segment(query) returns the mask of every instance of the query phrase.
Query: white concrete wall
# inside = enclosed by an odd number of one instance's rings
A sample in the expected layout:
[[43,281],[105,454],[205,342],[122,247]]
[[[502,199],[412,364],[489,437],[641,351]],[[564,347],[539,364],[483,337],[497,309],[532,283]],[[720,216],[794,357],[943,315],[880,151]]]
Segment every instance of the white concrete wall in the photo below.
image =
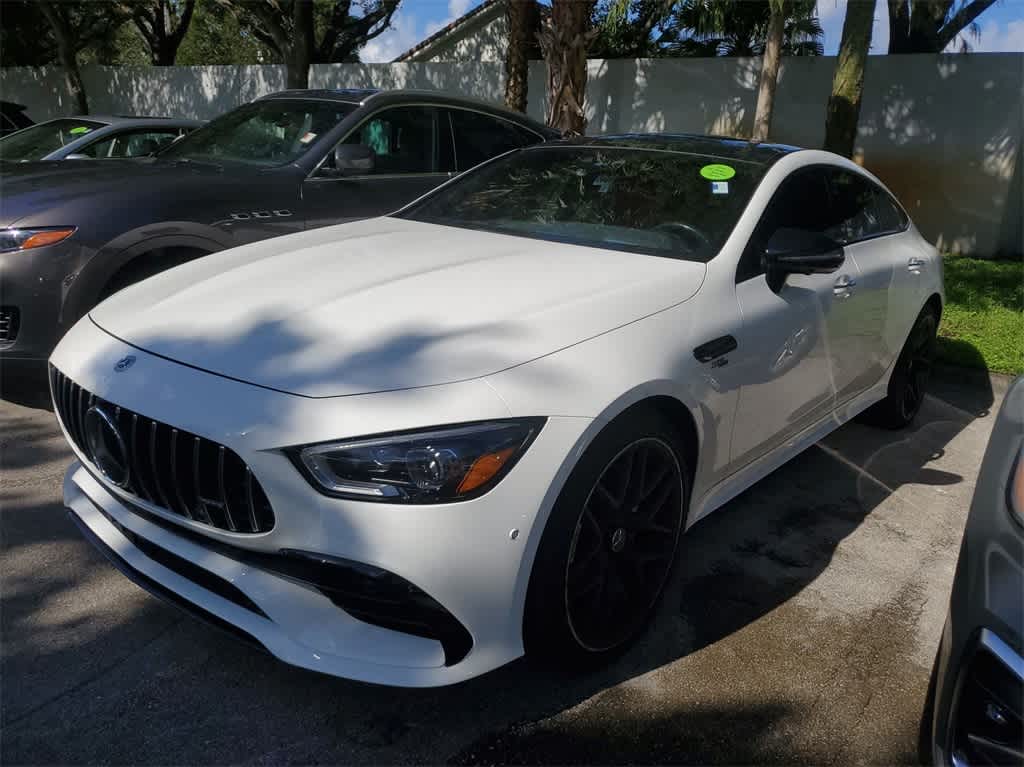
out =
[[[857,158],[895,190],[925,234],[942,248],[981,255],[1024,252],[1022,168],[1022,127],[1024,123],[1024,54],[871,56],[857,142]],[[662,131],[748,135],[754,114],[759,59],[591,60],[587,98],[589,132]],[[284,69],[275,65],[245,67],[85,68],[84,75],[93,112],[160,114],[209,118],[260,95],[285,88]],[[365,87],[437,89],[492,102],[502,100],[503,65],[500,60],[389,64],[314,65],[311,71],[311,87]],[[835,60],[829,57],[787,59],[783,64],[772,133],[773,140],[811,147],[822,145],[825,108]],[[59,70],[0,69],[0,98],[28,104],[28,114],[37,120],[72,112]],[[544,114],[544,65],[533,61],[530,74],[530,113],[539,118]]]

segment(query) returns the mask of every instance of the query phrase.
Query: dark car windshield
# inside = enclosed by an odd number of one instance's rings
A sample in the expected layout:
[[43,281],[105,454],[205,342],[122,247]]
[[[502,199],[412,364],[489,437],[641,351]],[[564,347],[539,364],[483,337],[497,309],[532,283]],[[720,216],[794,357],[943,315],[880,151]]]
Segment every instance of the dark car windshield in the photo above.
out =
[[728,237],[765,170],[763,165],[659,149],[569,145],[543,147],[515,152],[470,173],[398,214],[407,219],[632,252],[705,261],[713,257]]
[[214,120],[180,140],[159,155],[162,160],[189,160],[220,163],[225,161],[270,166],[289,164],[304,154],[317,138],[330,131],[354,109],[355,105],[335,101],[291,100],[272,99],[247,104]]
[[0,158],[7,161],[19,162],[36,161],[100,128],[105,127],[105,123],[87,120],[65,118],[53,120],[30,127],[0,139]]

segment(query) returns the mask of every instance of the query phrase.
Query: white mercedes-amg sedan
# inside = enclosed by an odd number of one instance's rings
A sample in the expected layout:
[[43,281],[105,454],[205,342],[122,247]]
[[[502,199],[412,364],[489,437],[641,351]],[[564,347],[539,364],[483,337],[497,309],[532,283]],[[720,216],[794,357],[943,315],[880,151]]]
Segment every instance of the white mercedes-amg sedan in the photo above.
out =
[[76,456],[64,482],[65,503],[82,530],[124,573],[152,592],[261,645],[285,662],[334,675],[390,685],[439,686],[473,677],[524,655],[586,666],[621,650],[644,629],[676,558],[687,555],[683,531],[786,461],[858,414],[884,427],[899,428],[913,420],[924,397],[943,298],[941,260],[885,187],[860,167],[830,153],[704,137],[631,135],[549,143],[509,153],[460,176],[391,216],[299,233],[206,256],[116,293],[76,325],[51,356],[54,409]]

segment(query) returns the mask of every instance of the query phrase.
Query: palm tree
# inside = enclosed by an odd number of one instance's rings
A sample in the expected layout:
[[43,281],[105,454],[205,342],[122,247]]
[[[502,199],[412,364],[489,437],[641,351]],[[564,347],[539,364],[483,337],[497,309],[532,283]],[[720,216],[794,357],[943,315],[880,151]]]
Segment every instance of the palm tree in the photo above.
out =
[[[682,0],[663,26],[657,41],[662,54],[688,56],[738,56],[751,57],[763,55],[771,21],[771,3],[767,0]],[[815,0],[791,0],[785,4],[781,54],[790,56],[823,54],[823,31],[816,14]]]

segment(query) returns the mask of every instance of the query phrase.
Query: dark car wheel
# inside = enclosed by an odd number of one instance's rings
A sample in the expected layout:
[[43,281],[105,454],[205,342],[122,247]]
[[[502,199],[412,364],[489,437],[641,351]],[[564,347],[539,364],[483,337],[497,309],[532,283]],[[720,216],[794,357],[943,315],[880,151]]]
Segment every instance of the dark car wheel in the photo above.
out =
[[871,425],[889,429],[901,429],[909,425],[917,415],[923,403],[935,358],[938,317],[934,308],[929,305],[922,310],[915,322],[894,367],[886,397],[864,412],[861,420]]
[[576,665],[596,663],[626,647],[642,631],[650,617],[671,571],[688,504],[689,480],[679,436],[652,411],[634,410],[613,422],[598,436],[577,465],[558,498],[544,533],[531,576],[524,622],[524,639],[528,655]]

